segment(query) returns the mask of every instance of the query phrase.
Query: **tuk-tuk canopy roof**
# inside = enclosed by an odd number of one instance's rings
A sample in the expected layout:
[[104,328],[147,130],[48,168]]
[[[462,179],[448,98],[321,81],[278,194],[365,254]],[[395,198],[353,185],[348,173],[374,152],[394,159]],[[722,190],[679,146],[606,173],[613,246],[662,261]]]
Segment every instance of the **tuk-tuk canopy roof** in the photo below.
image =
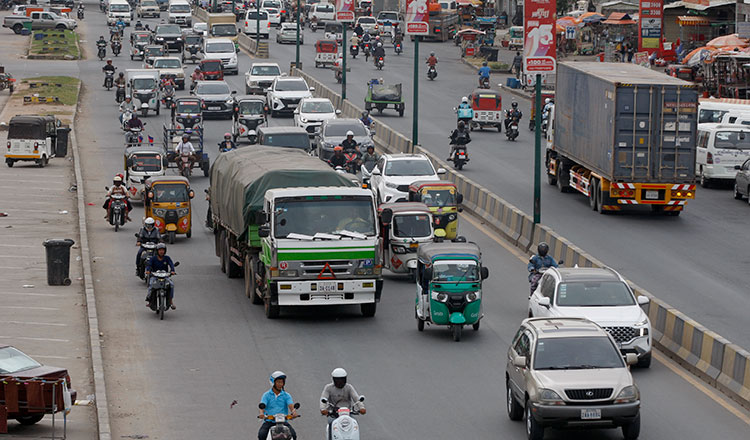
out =
[[331,52],[337,52],[338,48],[338,44],[336,40],[318,40],[315,44],[316,52],[324,52],[326,53]]
[[145,182],[146,187],[150,187],[158,183],[182,183],[189,187],[190,183],[188,179],[184,177],[180,176],[154,176],[148,178]]
[[125,156],[129,156],[133,154],[146,154],[150,153],[163,155],[165,151],[161,147],[154,145],[137,145],[126,148],[124,152]]
[[332,22],[330,22],[325,24],[325,32],[327,32],[331,30],[338,31],[339,31],[343,30],[343,26],[342,23]]
[[407,213],[422,213],[427,214],[431,213],[430,209],[424,203],[416,202],[403,202],[399,203],[386,203],[379,205],[378,210],[379,215],[386,209],[390,209],[394,215],[398,214]]
[[241,96],[235,98],[235,99],[237,103],[239,103],[243,101],[261,101],[265,103],[266,101],[266,96],[256,95],[243,95]]
[[479,246],[472,242],[451,242],[445,241],[443,242],[435,242],[420,245],[418,251],[418,258],[424,262],[431,262],[438,258],[445,259],[468,259],[481,260],[481,252]]
[[8,127],[8,139],[44,139],[46,136],[54,134],[48,131],[49,123],[54,128],[55,120],[54,116],[20,115],[11,118]]
[[447,187],[451,187],[455,188],[457,186],[452,182],[444,180],[438,180],[436,181],[417,181],[412,183],[409,187],[409,191],[419,192],[422,188],[426,187],[430,187],[434,186],[435,187],[440,186]]
[[9,123],[10,124],[37,125],[43,127],[45,127],[47,123],[55,121],[55,117],[50,115],[45,116],[39,115],[18,115],[12,117]]

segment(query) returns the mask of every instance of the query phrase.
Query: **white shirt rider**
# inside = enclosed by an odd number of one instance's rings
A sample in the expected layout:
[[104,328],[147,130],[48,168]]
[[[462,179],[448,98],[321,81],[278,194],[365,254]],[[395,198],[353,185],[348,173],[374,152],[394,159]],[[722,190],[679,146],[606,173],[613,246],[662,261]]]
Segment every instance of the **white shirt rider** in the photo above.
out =
[[175,153],[179,155],[192,155],[196,152],[191,142],[187,141],[180,141],[176,147],[175,148]]

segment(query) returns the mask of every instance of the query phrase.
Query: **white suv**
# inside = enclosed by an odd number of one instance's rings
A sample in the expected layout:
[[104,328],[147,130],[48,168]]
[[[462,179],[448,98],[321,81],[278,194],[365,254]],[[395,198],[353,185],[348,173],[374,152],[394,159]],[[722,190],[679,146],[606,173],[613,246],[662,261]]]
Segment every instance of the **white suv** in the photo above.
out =
[[206,59],[220,59],[222,63],[223,69],[226,74],[238,75],[238,58],[234,42],[228,38],[211,38],[205,40],[203,50],[205,60]]
[[645,296],[636,297],[624,278],[611,268],[574,268],[548,268],[539,282],[536,291],[529,297],[529,316],[554,318],[559,317],[580,317],[589,319],[605,329],[614,339],[622,354],[632,353],[638,356],[638,366],[646,368],[650,366],[652,354],[652,335],[650,319],[640,306],[649,303],[649,298]]
[[373,170],[371,178],[371,187],[374,193],[378,204],[399,201],[399,199],[408,199],[408,189],[410,184],[416,181],[433,181],[440,180],[439,175],[445,174],[446,170],[441,168],[436,171],[431,162],[424,154],[383,154]]
[[281,69],[277,63],[254,63],[245,75],[245,88],[246,94],[265,94],[267,89],[271,86],[274,80],[282,75]]
[[315,136],[316,132],[325,120],[336,119],[342,111],[335,109],[329,98],[306,98],[301,100],[299,106],[294,113],[294,120],[295,126],[305,129],[310,137]]
[[297,108],[302,99],[312,97],[313,88],[309,88],[306,82],[303,78],[282,76],[275,79],[267,92],[267,102],[270,108],[271,115],[275,116],[280,113],[293,113]]

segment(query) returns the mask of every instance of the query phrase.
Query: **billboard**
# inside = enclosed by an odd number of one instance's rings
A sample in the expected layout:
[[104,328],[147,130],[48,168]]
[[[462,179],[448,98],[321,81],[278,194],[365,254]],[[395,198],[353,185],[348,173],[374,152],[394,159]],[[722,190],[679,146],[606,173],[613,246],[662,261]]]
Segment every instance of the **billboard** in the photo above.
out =
[[335,5],[336,13],[336,17],[337,21],[344,22],[353,22],[355,17],[355,7],[354,0],[336,0]]
[[556,69],[556,0],[525,0],[524,5],[524,70],[526,74],[547,73],[554,73]]
[[406,12],[405,16],[406,28],[406,34],[415,35],[429,35],[429,13],[427,4],[427,0],[406,0]]
[[638,51],[650,53],[659,50],[662,33],[663,23],[663,0],[640,0],[639,13],[639,19],[638,26],[639,30]]

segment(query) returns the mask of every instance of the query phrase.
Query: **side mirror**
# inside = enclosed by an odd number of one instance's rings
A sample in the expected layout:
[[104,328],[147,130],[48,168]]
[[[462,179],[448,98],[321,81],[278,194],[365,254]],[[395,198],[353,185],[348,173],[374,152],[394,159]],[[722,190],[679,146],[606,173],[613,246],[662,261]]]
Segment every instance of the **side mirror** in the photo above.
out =
[[180,265],[180,262],[178,261],[176,262],[174,262],[174,266],[176,267]]
[[296,402],[295,404],[294,402],[293,408],[295,409],[299,409],[300,407],[300,403]]
[[382,174],[380,170],[377,167],[373,169],[371,174],[373,175],[377,175],[380,176]]
[[637,297],[637,301],[639,305],[643,305],[651,303],[650,302],[650,298],[644,295],[641,295]]
[[526,367],[526,356],[515,356],[513,359],[513,364],[515,367],[524,368]]
[[484,280],[488,278],[489,276],[489,271],[487,267],[481,267],[481,279]]
[[363,395],[361,395],[359,399],[359,402],[364,402],[365,400],[365,396]]
[[139,236],[139,234],[138,233],[134,233],[134,235],[137,239]]
[[328,400],[325,398],[321,398],[321,403],[326,404],[328,403]]
[[188,193],[189,198],[193,199],[195,194],[193,190],[190,190]]
[[389,208],[385,208],[382,212],[380,216],[381,218],[381,223],[384,225],[388,225],[391,223],[393,215],[393,211]]
[[442,168],[440,168],[437,170],[437,174],[439,175],[443,175],[447,173],[446,169]]
[[315,87],[309,87],[309,91],[311,92],[315,91]]
[[739,165],[735,165],[734,168],[736,170],[741,170],[741,166]]
[[259,403],[258,407],[262,410],[266,408],[266,405],[263,403]]
[[104,187],[106,191],[109,191],[109,187],[107,186]]
[[268,226],[260,226],[258,230],[258,236],[262,238],[265,238],[270,236],[270,227]]
[[154,194],[151,190],[149,193],[148,191],[147,198],[149,199],[153,199],[154,195]]
[[336,115],[340,115],[342,112],[340,109],[336,109],[335,112]]
[[461,204],[463,201],[463,194],[459,193],[456,197],[457,204]]
[[551,303],[550,298],[546,297],[542,297],[539,301],[539,305],[546,308],[549,308]]
[[133,162],[132,158],[127,158],[126,161],[126,167],[131,169]]
[[625,357],[625,361],[627,365],[634,365],[638,363],[638,358],[637,354],[633,353],[626,353]]
[[235,90],[233,91],[231,91],[231,95],[236,95],[237,93],[237,91]]

